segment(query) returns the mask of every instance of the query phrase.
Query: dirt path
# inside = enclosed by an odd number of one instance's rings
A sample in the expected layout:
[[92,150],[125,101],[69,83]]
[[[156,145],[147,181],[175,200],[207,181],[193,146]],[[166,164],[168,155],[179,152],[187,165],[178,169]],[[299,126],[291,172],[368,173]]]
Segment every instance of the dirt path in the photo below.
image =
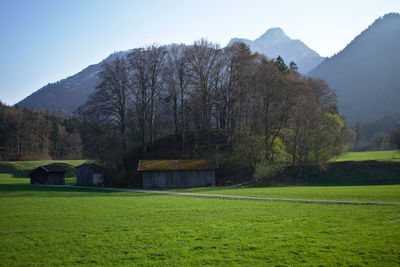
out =
[[[304,202],[329,203],[355,204],[373,204],[396,205],[400,205],[400,202],[392,202],[370,201],[362,201],[340,200],[327,200],[305,199],[281,198],[262,197],[242,196],[222,195],[216,194],[194,193],[179,192],[163,191],[154,190],[136,189],[125,189],[121,188],[101,187],[80,186],[68,185],[45,185],[47,186],[66,187],[87,189],[115,191],[130,192],[148,193],[159,194],[176,195],[187,196],[206,197],[221,198],[238,199],[253,200],[276,201],[281,201]],[[43,186],[42,184],[37,186]]]

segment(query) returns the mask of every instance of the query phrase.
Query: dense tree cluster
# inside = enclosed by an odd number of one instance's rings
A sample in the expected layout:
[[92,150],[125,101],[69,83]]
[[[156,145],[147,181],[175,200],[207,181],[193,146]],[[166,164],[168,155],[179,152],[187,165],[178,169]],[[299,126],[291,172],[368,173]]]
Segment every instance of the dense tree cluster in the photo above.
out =
[[82,157],[82,148],[78,121],[49,111],[44,112],[30,110],[25,108],[11,107],[5,105],[0,102],[0,160],[29,160],[52,159],[74,159]]
[[167,47],[152,46],[133,50],[125,57],[117,57],[105,62],[101,74],[102,81],[84,106],[79,109],[79,115],[86,124],[88,138],[92,138],[91,149],[95,156],[103,161],[113,162],[120,166],[127,166],[127,153],[136,147],[141,147],[141,157],[154,145],[154,140],[170,134],[176,134],[181,139],[179,147],[183,156],[185,151],[185,136],[189,133],[201,132],[207,135],[214,129],[220,129],[226,133],[226,144],[231,154],[241,155],[242,161],[255,167],[261,164],[270,166],[285,165],[317,165],[327,161],[340,153],[346,148],[350,135],[336,109],[336,96],[323,80],[299,77],[294,61],[287,66],[281,58],[270,60],[263,55],[253,54],[244,43],[236,43],[224,49],[203,39],[190,46],[178,45]]
[[358,122],[351,126],[354,131],[356,136],[354,142],[350,148],[350,150],[355,151],[361,151],[382,150],[393,149],[396,147],[393,142],[390,141],[390,133],[400,126],[400,113],[395,113],[393,114],[389,114],[379,119],[371,121],[362,122]]
[[389,142],[395,146],[396,148],[400,150],[400,126],[399,128],[392,130],[389,136]]

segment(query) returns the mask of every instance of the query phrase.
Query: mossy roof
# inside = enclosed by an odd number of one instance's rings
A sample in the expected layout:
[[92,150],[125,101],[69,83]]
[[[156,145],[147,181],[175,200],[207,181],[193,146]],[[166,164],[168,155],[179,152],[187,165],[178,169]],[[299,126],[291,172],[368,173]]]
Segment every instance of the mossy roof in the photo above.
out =
[[217,166],[216,160],[196,159],[198,160],[139,160],[138,171],[176,171],[197,170],[216,170]]

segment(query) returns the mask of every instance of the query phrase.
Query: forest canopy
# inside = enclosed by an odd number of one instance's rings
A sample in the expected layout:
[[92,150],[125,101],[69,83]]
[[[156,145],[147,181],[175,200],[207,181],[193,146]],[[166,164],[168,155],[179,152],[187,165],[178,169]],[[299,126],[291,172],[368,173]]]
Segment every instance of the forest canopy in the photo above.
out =
[[78,159],[82,157],[82,142],[79,121],[51,111],[37,111],[24,108],[6,106],[0,102],[0,160],[32,160],[55,159]]

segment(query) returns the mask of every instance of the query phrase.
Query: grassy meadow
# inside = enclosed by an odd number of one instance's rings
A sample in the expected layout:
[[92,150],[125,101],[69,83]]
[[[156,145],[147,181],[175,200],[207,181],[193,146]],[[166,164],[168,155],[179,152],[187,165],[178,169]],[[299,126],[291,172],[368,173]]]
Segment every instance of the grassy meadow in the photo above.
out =
[[24,185],[0,185],[0,207],[2,211],[0,219],[0,261],[2,265],[24,266],[29,265],[91,265],[190,266],[264,266],[268,265],[291,266],[336,266],[351,265],[392,266],[400,264],[400,205],[368,205],[303,203],[223,199],[159,195],[140,193],[100,191],[68,188],[43,187]]
[[[127,265],[144,266],[363,266],[400,266],[400,205],[364,204],[308,203],[298,202],[226,199],[109,191],[71,187],[32,186],[23,184],[29,182],[27,175],[31,170],[41,165],[58,162],[67,169],[67,183],[74,183],[75,167],[87,161],[30,161],[24,162],[0,162],[0,208],[2,212],[0,219],[0,266],[64,265],[69,266],[123,266]],[[384,185],[259,187],[239,188],[232,187],[168,189],[174,191],[228,195],[308,199],[354,200],[400,202],[400,184],[396,179]],[[353,180],[358,183],[363,180],[371,181],[367,173],[373,169],[367,169],[364,173],[357,170],[357,177]],[[359,156],[349,153],[343,157],[353,161],[371,154],[360,152]],[[393,159],[389,152],[380,152],[379,160]],[[333,172],[330,178],[336,179],[340,173]]]

